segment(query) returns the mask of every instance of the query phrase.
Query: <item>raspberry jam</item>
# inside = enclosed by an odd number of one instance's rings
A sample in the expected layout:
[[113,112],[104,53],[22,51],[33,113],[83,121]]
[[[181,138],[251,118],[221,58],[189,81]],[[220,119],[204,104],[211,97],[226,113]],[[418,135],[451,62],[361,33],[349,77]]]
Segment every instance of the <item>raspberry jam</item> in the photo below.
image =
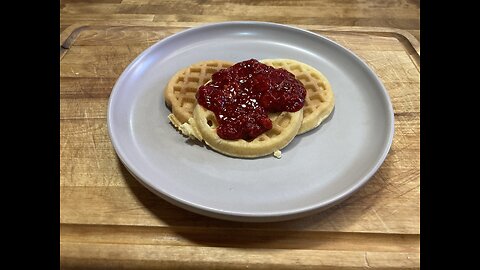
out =
[[211,82],[199,88],[196,94],[198,103],[215,114],[218,124],[217,133],[222,139],[233,140],[242,139],[250,141],[272,128],[272,122],[268,116],[268,112],[296,112],[304,106],[306,91],[302,83],[296,79],[293,74],[282,68],[276,69],[259,62],[255,59],[250,59],[236,64],[226,69],[221,70],[213,74]]

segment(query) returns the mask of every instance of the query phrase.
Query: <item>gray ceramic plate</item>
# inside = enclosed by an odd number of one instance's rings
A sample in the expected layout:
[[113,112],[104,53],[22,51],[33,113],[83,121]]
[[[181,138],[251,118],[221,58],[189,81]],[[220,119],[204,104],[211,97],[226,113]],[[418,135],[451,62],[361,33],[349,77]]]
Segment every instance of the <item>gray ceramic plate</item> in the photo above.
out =
[[[367,182],[384,161],[391,145],[394,129],[393,109],[387,92],[375,74],[352,52],[324,37],[304,30],[278,24],[258,22],[227,22],[193,28],[163,39],[140,54],[125,70],[116,83],[111,94],[108,110],[108,127],[113,145],[123,163],[141,183],[167,201],[194,212],[218,218],[242,221],[275,221],[296,218],[322,210],[346,198]],[[317,68],[329,79],[336,98],[335,109],[329,118],[320,126],[311,132],[298,136],[282,151],[284,157],[277,159],[272,156],[255,159],[240,159],[227,157],[201,145],[191,143],[171,126],[167,118],[169,111],[164,103],[163,90],[169,79],[176,71],[198,61],[220,59],[236,62],[251,58],[289,58],[298,60]]]

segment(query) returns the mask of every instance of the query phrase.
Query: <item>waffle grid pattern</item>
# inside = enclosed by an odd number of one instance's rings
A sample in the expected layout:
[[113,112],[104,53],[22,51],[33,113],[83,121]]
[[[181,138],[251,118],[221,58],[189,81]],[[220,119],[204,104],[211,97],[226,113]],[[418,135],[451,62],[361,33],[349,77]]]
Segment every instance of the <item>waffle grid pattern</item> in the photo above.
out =
[[173,78],[169,82],[165,91],[165,100],[167,104],[171,109],[176,118],[182,123],[187,122],[189,118],[193,115],[193,111],[197,103],[195,97],[198,87],[209,81],[214,73],[228,67],[234,64],[229,62],[216,60],[207,61],[194,64],[176,73]]

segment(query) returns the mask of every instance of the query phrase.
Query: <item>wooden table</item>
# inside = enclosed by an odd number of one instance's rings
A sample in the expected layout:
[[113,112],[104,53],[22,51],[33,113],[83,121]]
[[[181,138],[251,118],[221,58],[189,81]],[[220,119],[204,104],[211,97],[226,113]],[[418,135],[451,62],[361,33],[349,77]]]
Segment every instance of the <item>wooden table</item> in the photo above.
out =
[[232,0],[228,1],[220,0],[60,0],[60,32],[70,25],[77,23],[107,22],[124,23],[156,22],[171,23],[213,22],[239,20],[246,20],[267,21],[286,24],[310,25],[388,27],[407,30],[420,41],[420,0],[307,0]]
[[[140,52],[160,39],[203,22],[169,21],[167,15],[154,15],[158,22],[123,20],[128,17],[115,15],[108,20],[90,20],[100,17],[69,14],[62,20],[60,40],[60,108],[61,112],[60,133],[60,221],[60,253],[62,269],[119,269],[155,269],[162,268],[185,269],[292,269],[419,269],[420,246],[419,231],[420,219],[420,174],[419,43],[411,29],[398,29],[386,27],[324,26],[311,21],[291,24],[325,35],[351,49],[375,71],[389,91],[395,113],[395,135],[391,151],[381,168],[367,184],[345,202],[318,214],[297,220],[273,223],[241,223],[218,220],[194,214],[174,206],[157,197],[137,182],[120,162],[113,149],[107,132],[106,111],[109,95],[116,80],[123,70]],[[119,9],[124,1],[107,0],[102,4],[89,4],[76,1],[63,1],[62,13],[96,8]],[[411,5],[411,1],[394,1],[396,5]],[[208,1],[190,1],[204,7]],[[174,9],[180,9],[171,1],[164,1]],[[282,5],[290,5],[292,1],[276,1]],[[195,16],[179,15],[195,20]],[[144,10],[136,5],[134,11]],[[227,14],[236,14],[233,9]]]

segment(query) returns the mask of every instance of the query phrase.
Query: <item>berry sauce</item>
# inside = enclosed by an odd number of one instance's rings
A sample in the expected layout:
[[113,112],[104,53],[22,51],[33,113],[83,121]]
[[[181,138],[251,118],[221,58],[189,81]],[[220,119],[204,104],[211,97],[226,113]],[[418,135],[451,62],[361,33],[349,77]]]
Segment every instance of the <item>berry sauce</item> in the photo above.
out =
[[255,59],[250,59],[236,64],[228,68],[220,70],[212,75],[212,80],[198,89],[196,96],[198,103],[215,114],[218,124],[217,133],[221,139],[232,140],[242,139],[250,141],[272,128],[272,122],[268,116],[268,112],[296,112],[304,106],[306,90],[302,83],[296,79],[293,74],[282,68],[277,69],[259,62]]

